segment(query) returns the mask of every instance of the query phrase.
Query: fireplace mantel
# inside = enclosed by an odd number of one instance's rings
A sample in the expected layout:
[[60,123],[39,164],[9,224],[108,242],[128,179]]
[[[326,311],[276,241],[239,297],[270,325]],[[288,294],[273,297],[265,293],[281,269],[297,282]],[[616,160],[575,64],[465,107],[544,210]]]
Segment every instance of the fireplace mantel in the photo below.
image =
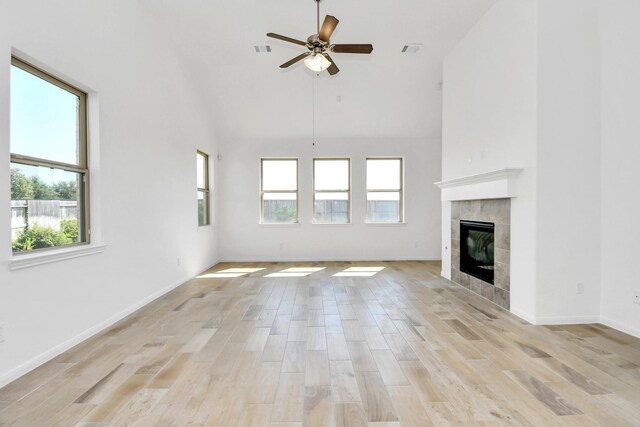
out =
[[509,198],[517,197],[517,179],[523,169],[519,168],[507,168],[485,173],[441,181],[435,183],[441,190],[441,201],[469,200]]

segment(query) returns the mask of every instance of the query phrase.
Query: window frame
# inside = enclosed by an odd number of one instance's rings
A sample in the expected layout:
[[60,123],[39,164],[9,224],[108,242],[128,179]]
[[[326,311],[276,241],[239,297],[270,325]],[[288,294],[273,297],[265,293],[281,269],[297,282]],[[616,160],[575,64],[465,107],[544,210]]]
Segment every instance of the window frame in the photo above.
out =
[[[260,159],[260,218],[259,223],[265,225],[284,225],[299,224],[299,219],[300,215],[299,208],[299,159],[294,157],[264,157]],[[263,186],[264,182],[264,161],[295,161],[296,165],[296,190],[264,190]],[[264,195],[270,193],[295,193],[296,197],[296,217],[294,222],[266,222],[264,219]]]
[[78,111],[78,165],[36,157],[12,153],[10,144],[10,163],[20,164],[30,166],[51,168],[79,174],[82,178],[82,190],[78,193],[80,197],[78,220],[79,241],[64,245],[11,253],[14,256],[18,256],[42,252],[59,250],[76,246],[90,245],[91,241],[90,200],[90,174],[88,165],[89,159],[88,128],[88,94],[82,90],[27,62],[17,57],[12,55],[10,64],[30,74],[77,96],[79,100]]
[[[405,222],[404,213],[404,157],[400,156],[368,156],[365,160],[365,223],[370,224],[401,224]],[[399,169],[400,177],[399,182],[400,188],[396,190],[369,189],[367,185],[369,172],[368,167],[368,160],[399,160],[400,164],[400,171]],[[399,221],[369,221],[369,211],[368,194],[371,193],[399,193]]]
[[[317,157],[313,158],[312,177],[312,187],[313,193],[312,200],[313,206],[312,223],[320,225],[346,225],[352,223],[351,191],[351,157]],[[315,183],[316,178],[315,177],[316,161],[335,161],[338,160],[346,160],[348,165],[348,179],[347,183],[348,187],[347,190],[316,190]],[[347,193],[347,206],[348,204],[347,218],[347,222],[328,222],[316,221],[316,193]]]
[[[197,193],[202,192],[204,193],[205,197],[206,216],[205,218],[206,222],[204,224],[200,224],[200,219],[199,214],[197,215],[198,221],[198,227],[205,227],[211,225],[211,218],[210,211],[211,213],[210,192],[209,169],[209,160],[210,156],[202,150],[196,150],[196,157],[198,160],[198,156],[202,156],[204,159],[204,171],[203,169],[204,176],[204,182],[205,186],[204,188],[198,187],[198,182],[196,182]],[[198,176],[196,176],[196,181],[198,181]]]

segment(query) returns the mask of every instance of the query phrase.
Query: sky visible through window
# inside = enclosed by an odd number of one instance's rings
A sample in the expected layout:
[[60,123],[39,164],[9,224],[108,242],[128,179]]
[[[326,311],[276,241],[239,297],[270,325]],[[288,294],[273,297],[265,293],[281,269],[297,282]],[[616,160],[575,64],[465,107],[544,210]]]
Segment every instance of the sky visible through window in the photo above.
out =
[[[13,65],[11,71],[11,114],[10,123],[11,153],[78,165],[78,116],[79,100],[77,96]],[[17,165],[11,167],[19,167],[25,175],[30,176],[36,175],[48,184],[64,180],[68,178],[63,171],[40,167],[34,168],[24,168]]]

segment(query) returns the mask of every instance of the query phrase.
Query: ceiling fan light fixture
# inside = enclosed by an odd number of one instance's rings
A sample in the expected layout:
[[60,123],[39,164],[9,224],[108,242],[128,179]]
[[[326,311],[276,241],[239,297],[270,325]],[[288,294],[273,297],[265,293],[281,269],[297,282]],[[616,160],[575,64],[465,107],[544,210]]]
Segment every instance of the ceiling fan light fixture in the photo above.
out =
[[315,54],[308,56],[304,61],[305,66],[311,70],[315,72],[320,72],[325,70],[331,66],[332,62],[327,59],[326,56],[321,53],[315,53]]

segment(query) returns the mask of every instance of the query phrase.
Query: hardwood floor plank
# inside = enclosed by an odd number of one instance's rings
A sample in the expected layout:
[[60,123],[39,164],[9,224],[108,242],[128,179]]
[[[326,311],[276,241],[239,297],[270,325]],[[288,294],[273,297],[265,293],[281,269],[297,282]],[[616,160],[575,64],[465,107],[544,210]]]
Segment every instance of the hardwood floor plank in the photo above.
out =
[[283,361],[286,347],[287,343],[287,337],[284,335],[270,335],[267,340],[261,359],[264,362]]
[[340,402],[335,404],[335,412],[336,418],[335,423],[336,427],[367,427],[366,414],[361,403],[355,402]]
[[362,328],[365,338],[370,350],[388,350],[389,348],[387,342],[377,326],[373,327],[364,327]]
[[247,341],[245,348],[246,351],[256,351],[260,352],[264,350],[271,331],[270,328],[256,327],[252,331]]
[[306,360],[306,342],[300,341],[294,341],[290,342],[287,342],[284,355],[284,359],[282,367],[282,372],[293,373],[301,373],[305,372]]
[[355,371],[362,372],[373,372],[378,370],[377,366],[366,342],[362,341],[352,341],[347,343]]
[[[404,427],[409,426],[634,426],[640,417],[640,340],[602,325],[533,326],[467,290],[440,277],[441,266],[435,262],[226,263],[213,268],[211,272],[232,268],[258,268],[262,270],[234,278],[197,277],[0,390],[0,426],[99,426],[120,425],[185,426],[271,426],[275,427],[330,426]],[[351,267],[385,267],[371,277],[343,277],[333,275]],[[265,277],[271,273],[314,266],[321,269],[305,277]]]
[[400,366],[390,350],[372,350],[371,353],[374,359],[378,369],[386,386],[403,385],[410,385]]
[[379,373],[377,372],[356,372],[356,377],[364,408],[367,415],[367,421],[372,422],[381,422],[398,421],[391,399]]
[[271,422],[302,422],[304,413],[305,379],[304,374],[298,373],[282,373],[280,379],[277,391],[271,418]]
[[550,409],[557,415],[561,416],[568,415],[575,415],[582,414],[583,412],[565,399],[544,383],[536,378],[529,375],[522,371],[511,371],[509,374],[515,379],[528,391],[537,399]]
[[434,382],[428,372],[420,362],[414,361],[410,361],[406,362],[399,362],[402,369],[411,384],[414,388],[417,397],[424,402],[445,402],[447,401],[443,393]]
[[433,424],[421,405],[420,401],[416,398],[415,393],[413,388],[409,386],[393,386],[388,388],[393,404],[396,409],[400,422],[403,427],[422,427],[433,426]]
[[325,331],[325,327],[307,327],[307,350],[327,350],[327,343]]
[[350,360],[350,354],[348,348],[347,342],[344,335],[340,333],[327,333],[326,337],[327,341],[327,347],[329,360],[333,361],[340,360]]
[[331,361],[330,364],[332,393],[334,397],[334,402],[360,402],[361,400],[357,383],[355,377],[355,372],[352,363],[349,361]]
[[316,351],[306,350],[305,371],[305,385],[310,387],[331,386],[331,379],[328,356],[326,351]]

